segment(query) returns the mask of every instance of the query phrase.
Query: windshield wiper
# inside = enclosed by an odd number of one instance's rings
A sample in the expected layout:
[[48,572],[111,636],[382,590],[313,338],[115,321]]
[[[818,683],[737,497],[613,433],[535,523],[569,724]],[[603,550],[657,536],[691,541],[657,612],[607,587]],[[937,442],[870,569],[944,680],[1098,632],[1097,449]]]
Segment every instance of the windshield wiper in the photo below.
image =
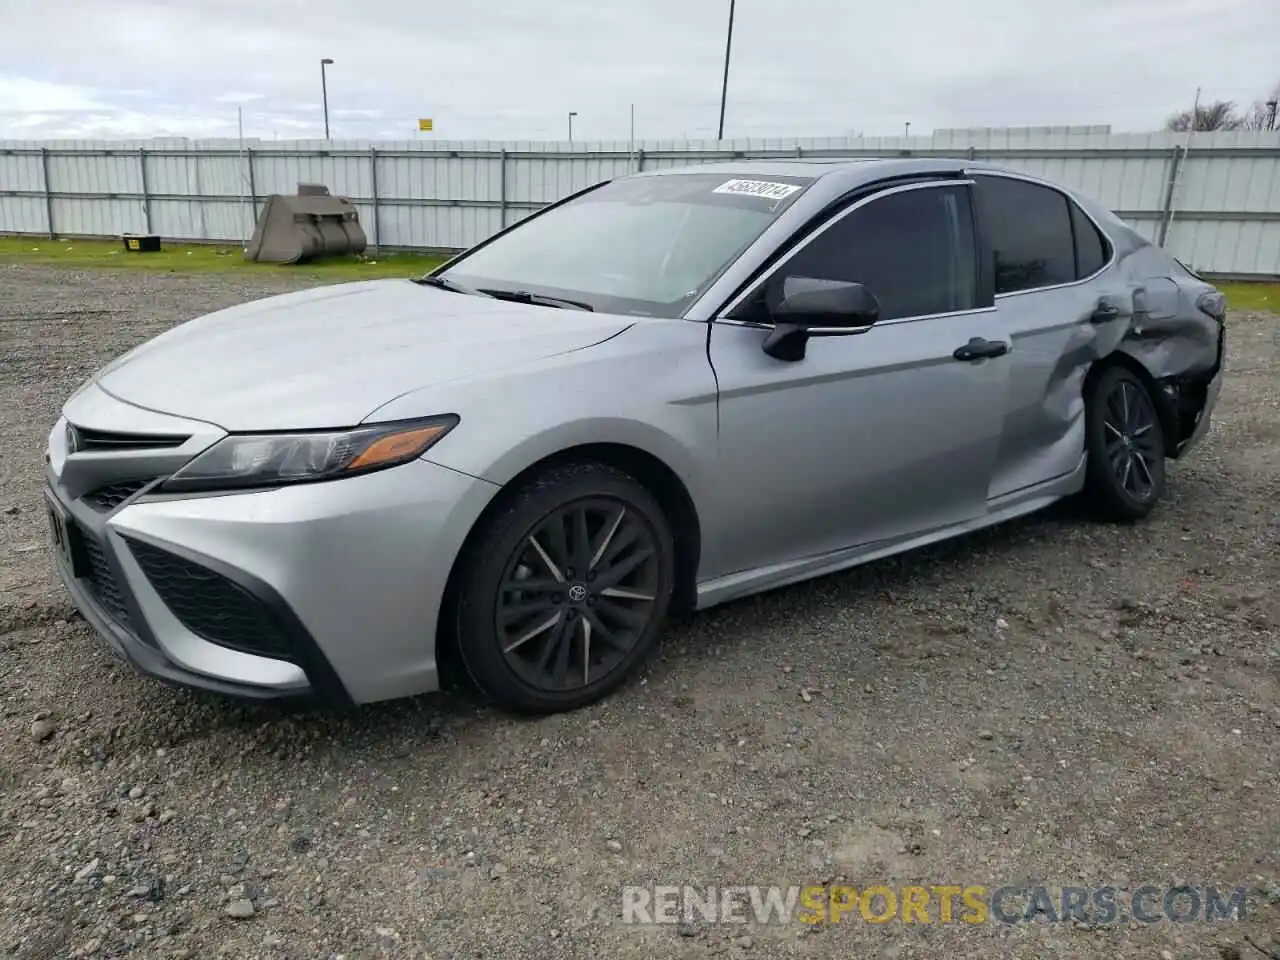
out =
[[443,276],[425,276],[417,278],[411,278],[415,283],[463,294],[477,296],[492,296],[488,292],[478,290]]
[[587,303],[579,301],[534,293],[523,290],[509,290],[482,288],[477,292],[501,300],[566,309],[575,309],[594,313],[594,307]]

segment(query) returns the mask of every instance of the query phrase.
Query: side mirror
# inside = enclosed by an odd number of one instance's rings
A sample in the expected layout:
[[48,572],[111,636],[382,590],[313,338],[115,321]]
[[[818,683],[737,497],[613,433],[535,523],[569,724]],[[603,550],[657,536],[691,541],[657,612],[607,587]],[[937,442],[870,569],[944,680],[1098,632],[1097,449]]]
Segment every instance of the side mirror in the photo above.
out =
[[880,306],[874,294],[861,283],[792,276],[787,278],[784,285],[782,302],[771,312],[776,322],[809,327],[865,327],[873,324],[879,319]]
[[783,300],[770,313],[776,325],[762,344],[763,351],[774,358],[786,361],[796,361],[804,358],[808,337],[823,336],[857,332],[875,324],[880,316],[880,305],[873,293],[861,283],[792,276],[786,279],[783,290]]

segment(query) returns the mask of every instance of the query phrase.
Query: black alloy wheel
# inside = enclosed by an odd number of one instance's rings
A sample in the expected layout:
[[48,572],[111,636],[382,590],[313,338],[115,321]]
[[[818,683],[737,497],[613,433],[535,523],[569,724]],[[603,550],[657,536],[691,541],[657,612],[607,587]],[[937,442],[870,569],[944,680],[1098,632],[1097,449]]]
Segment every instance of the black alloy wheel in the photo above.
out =
[[1121,379],[1106,396],[1102,422],[1107,435],[1106,457],[1115,480],[1120,487],[1137,501],[1147,501],[1157,490],[1153,463],[1163,457],[1161,433],[1155,410],[1145,390],[1127,379]]
[[459,649],[466,668],[479,687],[504,708],[520,712],[557,712],[593,702],[623,682],[654,645],[668,608],[674,580],[674,544],[665,517],[650,493],[629,475],[598,463],[556,468],[513,493],[473,540],[464,575],[458,621]]
[[1114,366],[1105,370],[1093,383],[1087,402],[1087,442],[1088,458],[1086,495],[1095,508],[1110,519],[1138,519],[1147,515],[1161,497],[1165,487],[1165,437],[1155,402],[1143,381],[1124,367]]
[[531,686],[543,691],[564,692],[588,685],[615,669],[640,641],[653,614],[661,578],[659,550],[655,530],[623,501],[604,498],[581,498],[554,510],[533,529],[505,566],[496,607],[495,628],[502,651],[513,671]]

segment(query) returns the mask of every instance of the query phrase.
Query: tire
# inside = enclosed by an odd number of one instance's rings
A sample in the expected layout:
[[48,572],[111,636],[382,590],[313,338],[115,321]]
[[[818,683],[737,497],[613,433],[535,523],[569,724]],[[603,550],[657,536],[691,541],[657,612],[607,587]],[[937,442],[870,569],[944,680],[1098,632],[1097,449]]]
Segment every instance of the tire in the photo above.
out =
[[595,462],[554,467],[509,492],[471,537],[460,575],[456,625],[458,655],[473,683],[497,706],[512,713],[543,714],[569,711],[599,700],[624,683],[653,649],[669,607],[674,586],[675,550],[669,524],[657,501],[642,484],[623,471]]
[[1144,381],[1124,366],[1108,366],[1092,383],[1086,397],[1086,479],[1082,498],[1094,516],[1113,522],[1132,522],[1146,517],[1163,496],[1166,481],[1164,435],[1156,403]]

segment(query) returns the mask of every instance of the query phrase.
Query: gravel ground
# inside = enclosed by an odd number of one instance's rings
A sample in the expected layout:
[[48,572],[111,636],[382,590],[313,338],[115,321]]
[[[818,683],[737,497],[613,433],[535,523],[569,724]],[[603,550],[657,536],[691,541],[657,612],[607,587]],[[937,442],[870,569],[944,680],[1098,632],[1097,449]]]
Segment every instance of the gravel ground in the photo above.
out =
[[[0,953],[25,958],[92,956],[283,958],[468,957],[902,957],[1185,958],[1259,956],[1280,936],[1280,317],[1233,314],[1230,373],[1211,435],[1194,460],[1173,467],[1168,500],[1148,522],[1131,528],[1091,525],[1064,508],[932,549],[708,612],[672,629],[647,674],[604,704],[570,715],[520,722],[485,709],[465,690],[339,713],[280,712],[172,690],[118,665],[65,598],[47,560],[40,491],[42,443],[62,400],[95,366],[177,321],[220,306],[285,290],[296,282],[218,276],[79,273],[0,265],[0,698]],[[1251,889],[1243,922],[1134,924],[868,924],[771,925],[693,924],[644,928],[621,923],[621,884],[824,884],[875,884],[1216,885]]]

